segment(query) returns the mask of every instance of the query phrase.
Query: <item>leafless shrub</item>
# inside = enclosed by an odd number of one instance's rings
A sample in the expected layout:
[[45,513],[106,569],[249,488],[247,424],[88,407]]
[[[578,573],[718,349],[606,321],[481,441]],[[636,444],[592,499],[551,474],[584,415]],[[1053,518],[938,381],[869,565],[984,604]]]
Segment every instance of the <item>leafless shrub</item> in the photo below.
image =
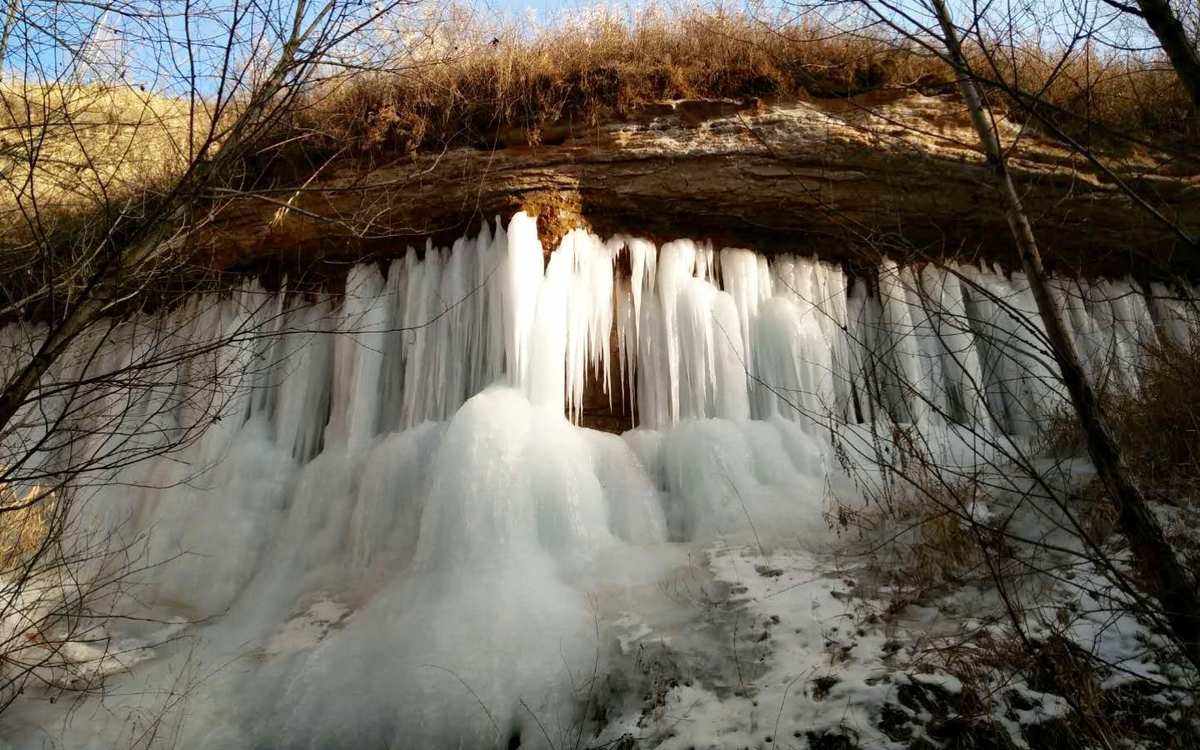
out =
[[945,591],[948,585],[961,585],[967,578],[978,577],[982,559],[976,542],[963,528],[962,517],[977,502],[984,491],[977,483],[962,479],[952,487],[942,487],[933,482],[926,482],[919,488],[893,487],[864,506],[859,502],[836,501],[826,520],[840,531],[855,534],[858,553],[867,555],[879,583],[904,589],[905,601],[921,600],[928,594]]
[[[1195,386],[1200,380],[1200,348],[1194,341],[1181,345],[1165,337],[1148,346],[1142,358],[1145,364],[1138,369],[1138,385],[1132,389],[1110,388],[1103,396],[1105,409],[1112,421],[1114,430],[1136,478],[1160,502],[1179,504],[1194,502],[1200,483],[1200,393]],[[1047,427],[1045,449],[1060,455],[1078,455],[1083,449],[1082,437],[1077,425],[1068,413],[1058,413]]]

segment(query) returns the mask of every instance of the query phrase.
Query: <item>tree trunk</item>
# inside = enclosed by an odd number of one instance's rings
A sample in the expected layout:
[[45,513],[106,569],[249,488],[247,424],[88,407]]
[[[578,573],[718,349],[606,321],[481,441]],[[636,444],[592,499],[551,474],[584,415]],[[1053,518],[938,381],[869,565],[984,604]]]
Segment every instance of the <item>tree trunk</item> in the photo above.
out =
[[948,57],[958,75],[958,84],[983,147],[1005,207],[1005,213],[1065,385],[1085,436],[1090,458],[1117,509],[1121,528],[1130,543],[1136,567],[1148,582],[1187,658],[1200,669],[1200,594],[1164,536],[1160,524],[1148,506],[1139,488],[1132,482],[1119,447],[1103,415],[1095,393],[1082,368],[1075,346],[1063,323],[1062,312],[1049,291],[1045,270],[1030,224],[1005,163],[1004,155],[987,111],[972,78],[944,0],[931,0],[944,36]]
[[1168,0],[1138,0],[1138,6],[1144,19],[1157,38],[1182,82],[1188,91],[1195,106],[1200,110],[1200,56],[1189,38],[1182,24],[1170,6]]

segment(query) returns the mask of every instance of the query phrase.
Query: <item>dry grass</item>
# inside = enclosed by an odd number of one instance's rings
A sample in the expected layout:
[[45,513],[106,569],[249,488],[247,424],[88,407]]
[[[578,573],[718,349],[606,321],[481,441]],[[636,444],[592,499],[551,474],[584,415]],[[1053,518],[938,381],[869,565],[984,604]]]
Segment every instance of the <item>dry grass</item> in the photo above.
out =
[[[53,510],[51,497],[27,507],[0,514],[0,571],[8,571],[36,552],[44,542],[49,532]],[[19,506],[22,500],[9,489],[0,487],[0,506],[5,507]],[[36,496],[37,489],[31,491],[30,496]]]
[[0,220],[7,225],[19,199],[27,205],[37,200],[47,205],[94,205],[139,191],[150,181],[159,180],[185,166],[189,116],[187,102],[149,94],[127,86],[78,85],[38,86],[9,81],[0,86],[0,171],[7,185],[0,195]]
[[[394,155],[456,143],[486,148],[521,140],[532,145],[557,137],[565,126],[581,132],[601,121],[628,117],[644,104],[679,98],[797,99],[847,97],[892,87],[953,95],[952,75],[940,61],[911,44],[888,38],[843,34],[817,23],[766,23],[750,15],[693,9],[667,13],[651,8],[631,20],[602,13],[533,34],[517,29],[469,28],[433,45],[450,53],[385,73],[359,73],[317,90],[292,124],[310,137],[308,147],[325,151],[346,147],[366,155]],[[1194,125],[1191,103],[1169,67],[1126,55],[1099,56],[1092,53],[1072,55],[1043,94],[1050,105],[1115,130],[1177,138]],[[994,50],[1005,78],[1031,90],[1042,90],[1060,58],[1053,51],[1031,47]],[[1086,130],[1072,117],[1061,114],[1056,118],[1082,136]],[[976,66],[985,71],[982,52],[975,50]]]
[[712,14],[697,10],[678,15],[647,12],[631,22],[603,15],[530,36],[515,29],[501,31],[489,41],[475,39],[456,45],[465,49],[432,63],[401,72],[359,75],[319,93],[297,122],[335,142],[352,143],[365,152],[403,152],[455,142],[490,147],[514,128],[526,131],[529,143],[537,143],[548,126],[567,123],[583,130],[604,119],[628,117],[642,104],[682,98],[713,98],[846,96],[898,83],[913,84],[944,82],[942,67],[932,60],[870,40],[830,36],[824,28],[802,26],[777,30],[743,15]]
[[[1126,681],[1113,686],[1105,685],[1112,673],[1064,633],[1051,632],[1029,641],[983,629],[972,638],[948,640],[922,654],[931,670],[955,675],[963,684],[957,707],[959,715],[968,720],[968,727],[988,727],[1002,717],[1010,721],[1018,719],[1018,713],[1035,707],[1028,694],[1015,688],[1020,682],[1032,690],[1065,698],[1070,710],[1057,717],[1044,717],[1040,722],[1023,725],[1021,735],[1030,747],[1077,749],[1100,747],[1124,747],[1195,748],[1198,741],[1195,706],[1175,706],[1179,695],[1151,681]],[[1012,747],[1011,743],[965,743],[953,747]]]
[[1166,62],[1115,54],[1102,56],[1092,52],[1075,54],[1055,73],[1060,58],[1052,52],[1035,48],[1019,51],[1016,65],[1004,65],[1003,79],[1016,88],[1026,91],[1043,91],[1042,96],[1056,123],[1084,143],[1098,138],[1098,145],[1111,147],[1115,141],[1093,127],[1166,145],[1192,142],[1199,126],[1195,108],[1174,71]]
[[[1165,341],[1154,344],[1145,354],[1136,390],[1110,389],[1101,396],[1102,405],[1124,455],[1133,479],[1150,500],[1165,506],[1162,514],[1165,536],[1181,556],[1185,565],[1200,578],[1200,389],[1200,337],[1194,331],[1191,344],[1184,346]],[[1110,542],[1117,527],[1117,512],[1100,480],[1094,480],[1078,491],[1082,525],[1095,543]],[[1059,456],[1083,455],[1087,449],[1073,413],[1064,411],[1051,422],[1045,436],[1045,449]]]
[[978,535],[984,535],[998,550],[1004,545],[984,527],[978,526],[972,531],[969,519],[972,507],[989,499],[980,483],[969,478],[953,479],[943,483],[915,469],[912,483],[906,482],[876,493],[872,502],[866,505],[839,505],[826,521],[838,531],[852,531],[860,537],[859,552],[865,552],[879,579],[903,593],[898,601],[906,605],[972,581],[981,582],[987,575]]
[[[1101,396],[1102,404],[1135,479],[1156,500],[1173,506],[1200,502],[1200,392],[1195,385],[1200,382],[1200,337],[1194,337],[1192,345],[1182,346],[1168,342],[1156,343],[1145,352],[1144,365],[1140,370],[1138,388],[1132,391],[1110,388]],[[1052,421],[1046,435],[1046,448],[1058,455],[1078,455],[1086,449],[1073,412],[1065,412]]]

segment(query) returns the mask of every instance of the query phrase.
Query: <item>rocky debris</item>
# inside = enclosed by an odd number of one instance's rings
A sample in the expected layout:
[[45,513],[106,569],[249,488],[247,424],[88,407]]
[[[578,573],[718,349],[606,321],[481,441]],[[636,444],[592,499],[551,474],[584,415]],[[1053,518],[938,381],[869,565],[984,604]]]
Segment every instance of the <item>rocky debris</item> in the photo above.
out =
[[[818,732],[809,732],[805,734],[810,750],[859,750],[860,746],[858,733],[847,727],[837,730],[825,730]],[[800,733],[796,731],[795,736],[800,737]]]
[[813,680],[812,695],[813,700],[819,701],[825,699],[828,695],[831,689],[840,681],[840,677],[833,675],[827,675],[818,677]]
[[[697,609],[684,627],[675,618],[658,624],[631,617],[622,623],[621,652],[632,656],[633,668],[610,675],[603,718],[592,716],[598,728],[593,746],[680,750],[688,748],[807,748],[811,750],[856,750],[871,748],[1015,750],[1019,748],[1083,748],[1095,722],[1146,747],[1193,747],[1196,709],[1176,692],[1145,681],[1082,685],[1088,699],[1097,701],[1086,720],[1070,711],[1063,696],[1079,688],[1063,682],[1061,668],[1024,673],[1015,666],[977,655],[969,662],[988,666],[959,675],[921,659],[921,652],[939,641],[944,626],[959,619],[952,599],[932,601],[930,607],[905,606],[939,616],[931,619],[907,615],[889,623],[876,615],[887,606],[866,568],[848,569],[821,555],[797,549],[775,548],[769,555],[754,546],[716,544],[706,552],[707,566],[691,571],[693,595],[679,600]],[[762,570],[780,570],[777,576],[765,576]]]
[[783,573],[782,569],[766,565],[761,564],[755,566],[755,571],[763,577],[772,578],[781,576]]

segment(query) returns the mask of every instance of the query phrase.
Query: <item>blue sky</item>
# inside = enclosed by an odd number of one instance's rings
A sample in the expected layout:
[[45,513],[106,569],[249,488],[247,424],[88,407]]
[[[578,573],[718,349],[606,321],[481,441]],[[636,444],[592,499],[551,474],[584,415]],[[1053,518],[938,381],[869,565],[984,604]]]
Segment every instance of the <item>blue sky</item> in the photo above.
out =
[[[110,57],[120,61],[100,66],[94,75],[107,77],[119,69],[126,80],[166,94],[182,77],[186,60],[178,23],[164,19],[156,28],[141,27],[131,32],[131,27],[116,16],[117,28],[81,45],[93,56]],[[70,73],[74,62],[58,42],[72,36],[77,38],[103,13],[90,3],[63,4],[54,0],[31,0],[25,7],[27,12],[38,19],[33,28],[55,27],[55,35],[18,28],[4,64],[9,73],[18,77],[38,67],[40,75]],[[613,10],[633,12],[650,4],[668,9],[685,5],[689,0],[457,0],[458,5],[474,9],[484,31],[490,15],[508,21],[533,18],[537,27],[552,30],[558,14],[600,6]],[[1070,6],[1054,0],[1027,0],[1006,6],[1010,13],[1027,14],[1020,24],[1027,30],[1054,32],[1066,19],[1063,9]],[[204,44],[202,30],[220,30],[220,24],[194,20],[192,42],[198,43],[196,65],[202,71],[219,65],[221,34],[214,35],[212,48]],[[221,9],[227,0],[157,0],[165,11],[182,7]],[[291,0],[256,0],[256,4],[286,17]],[[723,4],[730,10],[740,9],[744,0],[729,0]],[[1084,0],[1086,7],[1104,9],[1098,0]],[[966,13],[968,0],[950,0]],[[1053,32],[1042,39],[1044,43],[1054,46]],[[200,90],[209,91],[212,84],[201,82]],[[919,0],[897,0],[907,7]],[[132,37],[139,34],[152,41],[138,41]],[[1002,14],[1004,9],[989,5],[993,12]],[[1150,42],[1143,34],[1135,43]],[[703,5],[715,0],[693,0]],[[139,0],[129,0],[136,8]]]

